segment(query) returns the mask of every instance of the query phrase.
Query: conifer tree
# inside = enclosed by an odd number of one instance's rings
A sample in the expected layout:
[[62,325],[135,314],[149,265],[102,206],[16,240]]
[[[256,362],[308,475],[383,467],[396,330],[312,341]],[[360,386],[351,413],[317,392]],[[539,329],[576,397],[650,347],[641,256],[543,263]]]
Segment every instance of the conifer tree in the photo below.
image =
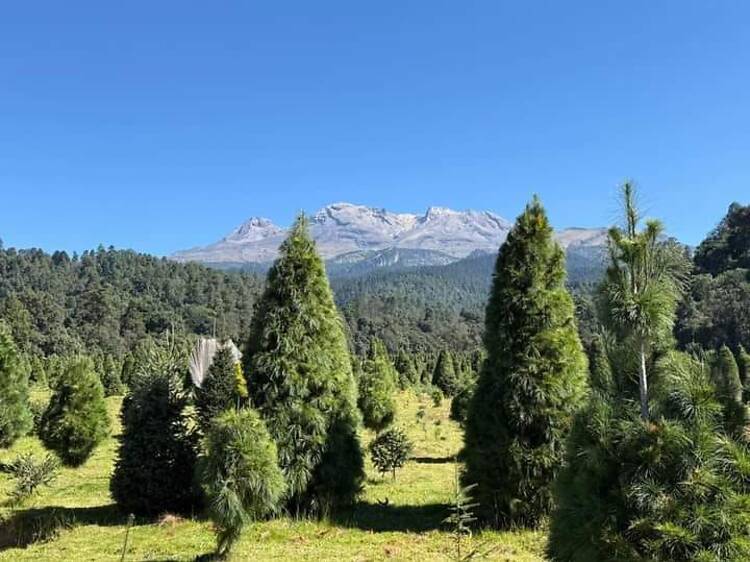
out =
[[555,485],[555,509],[551,518],[548,554],[553,561],[621,560],[626,561],[750,560],[747,527],[750,522],[747,469],[750,450],[734,433],[719,394],[735,401],[738,384],[720,376],[721,384],[711,384],[710,363],[672,350],[671,330],[680,296],[685,265],[681,251],[654,234],[662,230],[654,221],[642,233],[637,232],[638,213],[633,204],[632,189],[625,189],[626,233],[611,229],[612,263],[599,303],[606,332],[593,340],[589,399],[585,407],[577,414],[567,444],[565,462]]
[[738,349],[736,358],[738,367],[739,375],[743,389],[743,401],[747,402],[750,394],[750,355],[741,344]]
[[104,391],[99,378],[95,372],[91,360],[87,358],[78,358],[70,361],[57,382],[49,404],[41,419],[39,435],[45,446],[55,451],[65,464],[71,466],[79,466],[87,460],[97,445],[110,433],[110,422],[104,399]]
[[0,447],[8,447],[14,443],[16,439],[26,434],[32,427],[32,415],[29,407],[28,392],[28,375],[22,369],[18,352],[11,336],[10,330],[5,323],[0,322]]
[[460,380],[455,368],[454,358],[450,352],[444,349],[439,354],[432,379],[432,384],[441,390],[446,396],[454,396],[460,389]]
[[748,422],[748,415],[746,407],[743,401],[743,391],[738,366],[734,356],[729,348],[725,344],[713,356],[711,368],[711,378],[716,388],[718,401],[723,405],[726,426],[730,432],[739,436],[743,435]]
[[193,484],[196,455],[196,433],[190,430],[185,411],[188,394],[185,388],[187,361],[175,347],[150,347],[136,362],[140,365],[132,377],[130,390],[123,401],[121,410],[122,434],[114,470],[110,483],[110,490],[119,507],[127,513],[151,515],[167,512],[186,512],[195,504],[196,494]]
[[222,412],[239,406],[240,397],[238,393],[238,384],[236,368],[237,364],[230,348],[225,346],[220,348],[214,356],[213,361],[200,388],[195,388],[195,405],[199,422],[201,428],[207,429],[212,419]]
[[399,375],[399,386],[404,389],[413,387],[419,383],[419,372],[415,364],[414,358],[402,348],[401,348],[396,356],[395,367]]
[[257,305],[243,359],[248,376],[248,389],[252,402],[264,419],[278,447],[279,463],[286,478],[288,502],[291,509],[314,511],[353,501],[363,479],[363,455],[356,431],[359,423],[355,382],[342,321],[336,308],[323,264],[309,235],[304,217],[299,217],[280,249],[280,256],[269,272],[266,288]]
[[226,556],[247,523],[270,515],[278,509],[285,485],[277,459],[277,450],[263,421],[255,410],[248,408],[224,411],[212,420],[203,442],[204,455],[201,460],[199,473],[206,497],[210,514],[217,527],[217,554],[221,557]]
[[363,417],[364,425],[378,433],[392,423],[396,410],[394,397],[396,390],[395,371],[391,366],[383,344],[377,340],[373,340],[370,357],[364,360],[359,368],[359,392],[358,405]]
[[498,254],[489,302],[487,306],[484,342],[487,353],[467,415],[464,456],[466,462],[465,485],[478,484],[472,493],[478,503],[477,516],[486,523],[499,527],[511,525],[535,526],[551,507],[551,483],[561,463],[565,440],[574,414],[580,406],[586,390],[585,376],[586,360],[577,332],[573,301],[565,286],[564,252],[553,239],[553,232],[541,203],[535,198],[519,217]]

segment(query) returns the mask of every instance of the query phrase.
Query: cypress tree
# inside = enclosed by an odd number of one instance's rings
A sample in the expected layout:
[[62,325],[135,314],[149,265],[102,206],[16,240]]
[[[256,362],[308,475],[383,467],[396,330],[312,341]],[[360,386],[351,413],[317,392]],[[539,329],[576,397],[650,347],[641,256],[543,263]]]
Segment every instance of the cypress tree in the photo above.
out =
[[151,515],[167,512],[187,512],[196,502],[196,491],[193,484],[196,455],[196,433],[190,430],[185,410],[188,394],[185,386],[187,362],[175,349],[153,348],[139,361],[140,367],[132,377],[130,390],[123,401],[121,410],[122,434],[110,487],[113,498],[124,512]]
[[0,322],[0,447],[9,447],[20,437],[26,434],[31,428],[33,423],[28,398],[28,375],[21,368],[20,356],[11,336],[10,330],[5,323]]
[[432,384],[441,390],[446,396],[453,396],[460,390],[460,380],[455,368],[455,362],[451,353],[447,350],[442,350],[439,354],[432,379]]
[[233,354],[228,347],[221,347],[215,354],[207,375],[200,388],[195,388],[195,404],[197,415],[201,428],[207,429],[212,419],[224,411],[238,406],[240,398],[238,394],[236,364]]
[[41,419],[39,435],[45,446],[55,451],[65,464],[71,466],[79,466],[88,459],[96,446],[109,434],[110,422],[104,399],[104,390],[90,360],[86,358],[78,358],[70,361],[57,382],[49,404]]
[[357,433],[359,418],[356,406],[356,386],[342,321],[336,308],[322,261],[308,232],[305,217],[299,217],[280,249],[280,256],[269,271],[266,288],[257,305],[243,359],[248,377],[248,389],[252,402],[264,419],[278,447],[279,463],[287,482],[288,503],[292,509],[314,511],[353,501],[363,481],[363,456]]
[[465,485],[477,484],[473,494],[478,503],[477,514],[484,522],[495,526],[536,525],[551,508],[551,483],[561,463],[565,440],[574,414],[580,406],[586,390],[585,376],[586,360],[577,331],[573,301],[565,286],[564,252],[554,240],[553,232],[541,203],[535,198],[519,217],[498,254],[489,302],[487,306],[484,342],[487,353],[467,415],[464,454],[466,462]]

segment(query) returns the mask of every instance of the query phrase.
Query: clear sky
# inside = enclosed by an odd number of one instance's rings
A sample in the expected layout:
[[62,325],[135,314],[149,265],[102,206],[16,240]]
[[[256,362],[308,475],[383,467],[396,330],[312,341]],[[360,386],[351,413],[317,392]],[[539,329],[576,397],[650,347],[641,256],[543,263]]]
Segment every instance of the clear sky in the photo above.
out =
[[216,240],[250,216],[260,215],[287,225],[298,210],[312,212],[328,202],[347,201],[402,211],[420,211],[431,205],[492,210],[512,220],[535,191],[541,196],[556,227],[608,225],[616,215],[615,186],[627,176],[639,181],[649,212],[664,219],[671,234],[696,244],[721,217],[732,200],[750,203],[750,1],[541,1],[459,0],[200,2],[179,1],[77,2],[3,2],[0,8],[0,235],[8,246],[80,250],[105,244],[162,254]]

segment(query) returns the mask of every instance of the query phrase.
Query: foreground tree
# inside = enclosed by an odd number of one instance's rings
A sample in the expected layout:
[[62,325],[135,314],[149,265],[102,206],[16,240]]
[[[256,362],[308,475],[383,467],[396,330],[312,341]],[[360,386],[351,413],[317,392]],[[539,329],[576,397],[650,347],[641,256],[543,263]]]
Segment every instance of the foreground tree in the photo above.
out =
[[27,374],[23,372],[19,355],[10,333],[10,330],[5,323],[0,322],[0,447],[9,447],[20,437],[26,434],[32,428],[32,415],[29,408],[28,393],[28,379]]
[[283,475],[278,465],[276,446],[272,440],[263,421],[254,409],[228,410],[214,418],[203,441],[204,455],[200,463],[200,476],[211,517],[217,527],[217,554],[222,558],[226,556],[248,522],[268,516],[277,510],[285,488]]
[[564,253],[556,242],[545,212],[538,199],[534,199],[519,217],[499,252],[486,317],[485,343],[487,354],[467,413],[464,456],[466,461],[465,484],[478,484],[472,493],[479,504],[476,515],[493,526],[535,525],[551,508],[551,483],[562,460],[563,446],[574,414],[580,406],[585,393],[586,360],[578,337],[572,299],[565,287]]
[[245,372],[249,373],[248,388],[252,402],[264,419],[278,447],[279,461],[287,483],[287,500],[292,509],[314,511],[353,501],[364,477],[362,451],[356,431],[359,421],[356,405],[356,387],[346,340],[322,262],[308,233],[305,219],[301,216],[292,228],[287,239],[280,247],[280,256],[269,272],[267,286],[257,306],[244,356]]
[[104,399],[104,390],[90,360],[86,358],[72,359],[57,382],[48,406],[41,419],[39,435],[45,446],[57,453],[64,464],[71,466],[79,466],[87,460],[97,445],[109,434],[110,423]]
[[133,375],[130,390],[123,402],[121,411],[122,433],[115,467],[110,484],[111,495],[124,512],[151,515],[167,512],[187,512],[194,503],[196,496],[193,484],[195,461],[196,437],[189,427],[185,413],[187,394],[184,383],[186,379],[186,360],[172,348],[153,347],[140,362],[140,370]]
[[577,416],[569,442],[566,463],[556,484],[556,508],[551,520],[548,553],[553,561],[586,562],[591,560],[722,561],[738,562],[750,559],[746,528],[750,522],[750,502],[747,465],[750,453],[746,446],[728,437],[723,421],[723,409],[704,363],[684,354],[670,352],[653,365],[654,381],[651,396],[651,418],[647,423],[641,419],[632,377],[639,358],[611,341],[605,356],[609,376],[592,377],[592,390],[588,406]]
[[568,443],[565,462],[555,486],[556,507],[551,519],[548,554],[555,561],[623,560],[628,561],[748,560],[747,526],[750,521],[747,469],[750,452],[745,443],[735,439],[721,397],[737,399],[737,382],[714,376],[721,384],[712,384],[709,363],[672,350],[671,329],[685,267],[675,246],[660,240],[658,223],[651,223],[643,233],[637,233],[631,189],[625,189],[627,235],[615,229],[611,230],[612,263],[599,303],[607,331],[594,340],[589,401],[576,418]]

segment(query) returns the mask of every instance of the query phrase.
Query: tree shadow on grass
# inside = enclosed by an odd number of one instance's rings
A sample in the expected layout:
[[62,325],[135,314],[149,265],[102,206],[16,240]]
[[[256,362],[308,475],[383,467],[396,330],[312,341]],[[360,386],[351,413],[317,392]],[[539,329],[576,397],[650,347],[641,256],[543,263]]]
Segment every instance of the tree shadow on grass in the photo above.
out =
[[367,502],[359,502],[350,509],[334,515],[331,520],[339,525],[374,532],[425,532],[442,528],[444,519],[449,515],[449,506],[445,504],[403,505],[392,505],[386,502],[371,503]]
[[[119,511],[115,504],[99,506],[74,508],[54,506],[19,510],[11,514],[0,521],[0,551],[12,548],[25,548],[33,543],[46,541],[55,538],[61,530],[68,529],[81,525],[118,526],[128,524],[128,516]],[[135,524],[143,524],[150,521],[136,519]]]
[[409,459],[418,464],[446,464],[455,462],[455,457],[413,457]]

